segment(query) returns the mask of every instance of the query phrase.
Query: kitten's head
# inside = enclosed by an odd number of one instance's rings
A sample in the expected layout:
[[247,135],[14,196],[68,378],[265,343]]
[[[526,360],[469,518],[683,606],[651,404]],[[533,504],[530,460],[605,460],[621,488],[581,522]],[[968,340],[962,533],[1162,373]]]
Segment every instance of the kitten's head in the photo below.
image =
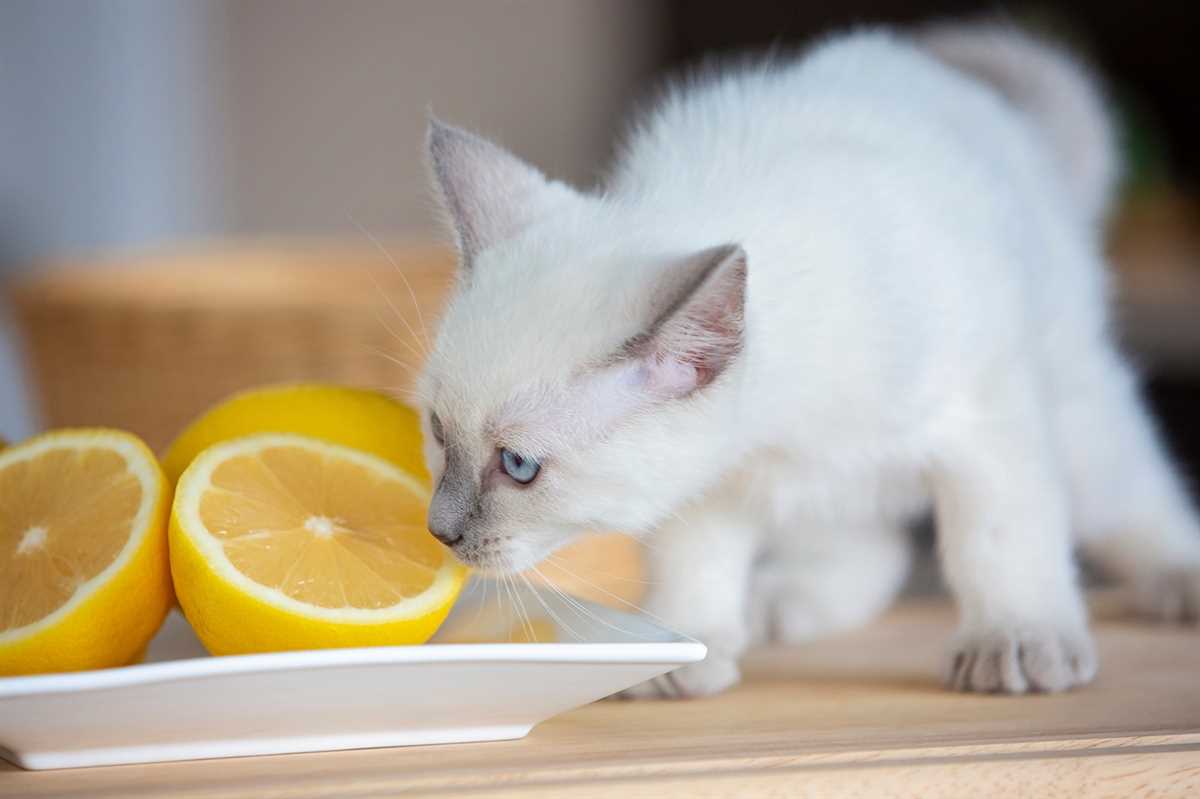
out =
[[745,253],[736,245],[678,247],[653,219],[635,220],[603,199],[576,193],[484,139],[433,121],[428,140],[430,166],[459,248],[460,275],[419,385],[427,462],[437,488],[427,517],[430,530],[470,566],[497,571],[522,570],[581,533],[595,529],[644,530],[707,487],[730,461],[732,432],[722,419],[743,347],[743,316],[747,271]]

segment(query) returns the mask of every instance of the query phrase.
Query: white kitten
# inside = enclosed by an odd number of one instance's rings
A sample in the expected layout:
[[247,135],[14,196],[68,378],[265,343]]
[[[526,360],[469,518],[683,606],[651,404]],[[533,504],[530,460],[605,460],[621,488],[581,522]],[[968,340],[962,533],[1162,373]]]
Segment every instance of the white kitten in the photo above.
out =
[[651,611],[710,644],[710,658],[632,694],[700,695],[732,685],[752,629],[796,642],[866,621],[888,604],[907,574],[906,522],[931,509],[936,514],[944,572],[962,613],[948,671],[951,686],[974,691],[1058,691],[1091,680],[1096,662],[1072,560],[1073,532],[1088,554],[1135,584],[1159,614],[1194,619],[1200,610],[1200,529],[1109,335],[1100,230],[1116,173],[1112,136],[1097,93],[1081,69],[1061,53],[1007,29],[949,27],[910,37],[872,31],[830,39],[796,62],[772,62],[679,86],[637,126],[609,182],[597,193],[577,193],[472,134],[433,121],[428,139],[431,165],[461,251],[461,275],[421,383],[429,465],[438,482],[428,526],[468,564],[491,570],[521,570],[590,528],[653,532]]

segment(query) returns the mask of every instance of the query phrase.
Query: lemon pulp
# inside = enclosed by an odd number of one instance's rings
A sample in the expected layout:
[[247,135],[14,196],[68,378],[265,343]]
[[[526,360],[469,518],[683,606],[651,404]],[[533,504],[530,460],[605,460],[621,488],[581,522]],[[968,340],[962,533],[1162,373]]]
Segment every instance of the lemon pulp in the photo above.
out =
[[423,526],[429,493],[417,479],[369,454],[299,435],[263,434],[219,444],[199,456],[179,481],[172,525],[172,564],[181,605],[206,645],[217,654],[335,646],[422,642],[437,629],[460,590],[465,571]]

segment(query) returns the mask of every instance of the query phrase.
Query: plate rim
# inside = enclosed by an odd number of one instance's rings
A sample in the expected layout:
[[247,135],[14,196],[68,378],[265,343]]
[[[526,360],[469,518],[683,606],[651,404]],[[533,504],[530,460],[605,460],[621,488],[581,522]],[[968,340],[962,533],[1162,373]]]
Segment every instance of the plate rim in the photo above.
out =
[[708,653],[704,643],[679,639],[674,641],[569,643],[469,643],[363,647],[188,658],[85,671],[29,675],[0,678],[0,700],[31,695],[79,692],[185,680],[193,678],[367,665],[401,665],[474,662],[599,663],[670,663],[682,665],[703,660]]

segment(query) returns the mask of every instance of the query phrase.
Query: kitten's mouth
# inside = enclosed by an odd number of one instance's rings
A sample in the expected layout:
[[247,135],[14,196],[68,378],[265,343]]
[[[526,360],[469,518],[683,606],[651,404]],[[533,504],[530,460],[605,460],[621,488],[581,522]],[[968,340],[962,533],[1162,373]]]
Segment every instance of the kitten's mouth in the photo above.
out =
[[493,548],[480,549],[477,545],[460,543],[448,547],[459,562],[480,574],[497,577],[517,573],[536,565],[540,558],[520,557],[501,549]]
[[472,570],[487,574],[494,574],[502,570],[502,562],[498,562],[494,555],[487,553],[480,553],[459,545],[453,545],[448,547],[459,562]]

